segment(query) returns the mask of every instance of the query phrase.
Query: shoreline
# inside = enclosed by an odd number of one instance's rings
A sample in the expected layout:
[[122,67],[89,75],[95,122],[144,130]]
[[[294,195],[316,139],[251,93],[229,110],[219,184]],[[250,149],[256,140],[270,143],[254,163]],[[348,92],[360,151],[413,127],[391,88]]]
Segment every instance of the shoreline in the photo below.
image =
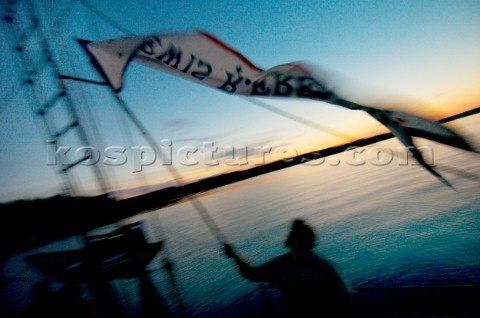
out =
[[[393,138],[392,132],[378,135],[337,146],[327,148],[300,155],[287,160],[277,161],[245,170],[222,174],[204,179],[180,186],[172,186],[148,193],[117,201],[105,195],[101,195],[93,197],[65,197],[59,195],[44,199],[22,200],[0,204],[0,210],[4,219],[2,230],[0,236],[0,254],[2,255],[44,245],[50,241],[73,235],[80,235],[96,228],[117,222],[123,219],[142,213],[158,209],[189,200],[193,196],[200,196],[210,191],[231,184],[314,160],[324,158],[342,152],[351,147],[360,147]],[[467,111],[439,120],[440,124],[480,113],[480,106]],[[8,227],[13,224],[22,224],[21,230],[17,230],[14,234]]]

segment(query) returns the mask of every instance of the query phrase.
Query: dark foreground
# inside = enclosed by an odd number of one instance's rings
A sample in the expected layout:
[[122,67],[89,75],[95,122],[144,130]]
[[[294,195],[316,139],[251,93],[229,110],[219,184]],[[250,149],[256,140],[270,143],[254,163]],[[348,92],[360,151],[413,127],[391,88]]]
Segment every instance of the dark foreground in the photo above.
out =
[[[271,286],[261,284],[254,290],[222,308],[200,313],[191,312],[180,303],[164,301],[171,298],[175,290],[171,289],[169,296],[164,298],[153,279],[154,273],[146,267],[155,260],[162,247],[162,242],[148,243],[145,239],[141,222],[136,222],[122,226],[109,232],[85,237],[85,248],[37,253],[26,256],[26,261],[42,275],[29,285],[32,290],[25,292],[31,296],[24,304],[1,308],[0,312],[4,318],[55,317],[101,318],[194,317],[284,317],[285,307],[278,292]],[[480,317],[480,307],[477,303],[480,298],[480,286],[451,285],[443,286],[369,288],[358,288],[350,292],[351,317]],[[115,282],[122,279],[129,279],[136,286],[135,297],[126,298],[120,296],[121,292]],[[1,282],[2,304],[15,304],[17,295],[4,292],[15,277],[9,278],[4,277]],[[322,313],[321,299],[319,299],[317,316],[333,317],[333,313]],[[159,270],[171,271],[170,264],[164,262]]]

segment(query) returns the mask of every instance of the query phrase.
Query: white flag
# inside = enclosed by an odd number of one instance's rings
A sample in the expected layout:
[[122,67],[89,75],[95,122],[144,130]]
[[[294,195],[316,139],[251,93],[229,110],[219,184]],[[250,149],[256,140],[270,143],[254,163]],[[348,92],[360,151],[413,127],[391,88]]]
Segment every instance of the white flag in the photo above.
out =
[[130,61],[134,61],[210,87],[219,89],[232,94],[264,96],[296,96],[324,100],[328,100],[331,95],[320,82],[315,79],[301,62],[292,63],[276,66],[265,71],[256,66],[241,54],[210,34],[202,31],[183,33],[171,33],[123,38],[94,42],[79,40],[82,45],[94,63],[114,90],[118,92],[122,88],[123,74]]
[[114,90],[118,92],[122,86],[124,72],[131,60],[228,93],[246,96],[266,96],[304,98],[322,101],[350,109],[366,111],[388,128],[411,151],[415,158],[431,172],[439,176],[432,168],[427,167],[420,153],[413,144],[412,136],[422,137],[470,151],[474,151],[463,138],[453,131],[433,121],[410,114],[382,110],[358,104],[341,98],[328,88],[329,84],[306,64],[302,62],[294,62],[280,65],[264,70],[251,62],[244,56],[209,33],[198,31],[182,33],[167,33],[121,38],[97,42],[79,41],[91,58],[92,62]]

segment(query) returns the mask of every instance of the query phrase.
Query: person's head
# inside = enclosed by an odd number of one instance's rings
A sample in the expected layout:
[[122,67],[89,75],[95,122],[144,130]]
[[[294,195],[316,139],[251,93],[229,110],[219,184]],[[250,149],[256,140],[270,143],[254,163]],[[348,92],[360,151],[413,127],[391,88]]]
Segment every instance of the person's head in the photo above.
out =
[[285,242],[285,245],[293,250],[309,250],[313,249],[316,244],[316,238],[315,234],[313,230],[309,225],[305,224],[303,220],[299,219],[295,219],[292,223],[292,227],[287,239]]

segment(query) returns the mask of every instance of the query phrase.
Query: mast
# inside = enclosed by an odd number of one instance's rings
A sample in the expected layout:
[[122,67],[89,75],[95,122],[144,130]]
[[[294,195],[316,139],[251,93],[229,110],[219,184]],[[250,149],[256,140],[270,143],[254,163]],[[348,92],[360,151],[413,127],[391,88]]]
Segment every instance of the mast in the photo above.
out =
[[[9,0],[5,9],[4,22],[10,27],[11,39],[14,43],[13,47],[19,57],[23,79],[21,84],[25,86],[25,94],[33,112],[39,123],[43,128],[47,143],[55,145],[56,149],[62,145],[65,137],[74,133],[79,143],[83,146],[92,146],[75,106],[70,92],[64,80],[60,75],[60,67],[52,52],[51,46],[39,18],[32,0],[25,0],[20,7],[20,1]],[[76,161],[65,163],[61,161],[56,151],[55,166],[63,182],[62,188],[63,194],[73,196],[78,192],[70,171],[90,159],[92,155],[86,152],[84,156]],[[93,164],[92,167],[98,187],[98,191],[102,194],[109,193],[108,179],[98,164]],[[66,119],[59,115],[60,111],[66,113]]]

